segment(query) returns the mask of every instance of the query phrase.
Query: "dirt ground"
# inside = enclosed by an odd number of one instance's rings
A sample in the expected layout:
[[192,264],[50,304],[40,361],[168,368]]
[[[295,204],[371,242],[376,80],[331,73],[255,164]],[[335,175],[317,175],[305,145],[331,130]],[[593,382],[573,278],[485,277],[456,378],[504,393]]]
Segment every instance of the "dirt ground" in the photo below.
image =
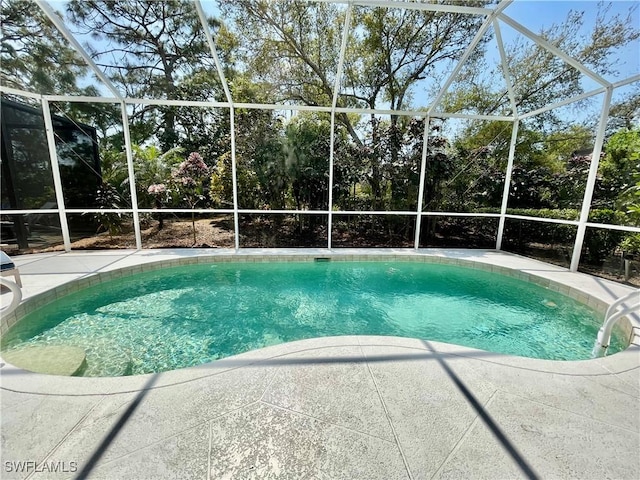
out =
[[[141,228],[141,234],[143,248],[213,248],[217,247],[234,248],[234,235],[232,225],[228,225],[229,221],[225,217],[215,219],[196,219],[194,223],[195,229],[195,243],[192,222],[184,219],[170,219],[164,220],[162,229],[159,228],[159,221],[153,220]],[[110,236],[105,232],[92,237],[85,238],[72,242],[72,249],[135,248],[135,238],[132,231],[118,235]]]
[[[148,220],[141,225],[142,248],[233,248],[234,244],[233,222],[232,218],[221,217],[212,219],[196,219],[194,223],[195,229],[195,243],[193,232],[192,222],[187,219],[179,219],[173,218],[165,219],[161,229],[157,220]],[[107,232],[85,232],[72,237],[71,246],[72,250],[126,249],[136,248],[135,235],[131,228],[118,234],[111,235]],[[64,250],[58,234],[49,239],[44,235],[40,234],[27,250],[18,250],[16,244],[3,246],[3,250],[12,255],[60,251]]]
[[[195,243],[191,219],[181,218],[165,218],[161,229],[157,219],[149,219],[141,225],[142,247],[148,248],[234,248],[234,233],[233,216],[226,215],[217,217],[195,220]],[[276,248],[289,247],[324,247],[327,241],[325,224],[312,228],[297,231],[298,224],[293,221],[280,222],[277,226],[259,218],[241,219],[241,231],[240,246],[245,248],[256,247]],[[115,235],[110,235],[106,232],[95,234],[90,232],[82,237],[72,241],[71,248],[75,250],[132,249],[136,247],[134,233],[130,231]],[[612,261],[600,267],[581,265],[580,271],[630,285],[640,287],[640,262],[633,262],[631,278],[625,282],[623,269]],[[387,245],[389,238],[384,241],[357,231],[345,232],[338,230],[333,233],[335,247],[346,246],[368,247],[405,246],[402,239],[395,239],[392,245]],[[528,256],[567,267],[569,262],[550,254],[558,254],[554,248],[546,255],[534,249],[523,254]],[[41,248],[35,247],[25,252],[4,248],[10,254],[38,253],[64,250],[62,245]],[[407,243],[407,247],[413,246]]]

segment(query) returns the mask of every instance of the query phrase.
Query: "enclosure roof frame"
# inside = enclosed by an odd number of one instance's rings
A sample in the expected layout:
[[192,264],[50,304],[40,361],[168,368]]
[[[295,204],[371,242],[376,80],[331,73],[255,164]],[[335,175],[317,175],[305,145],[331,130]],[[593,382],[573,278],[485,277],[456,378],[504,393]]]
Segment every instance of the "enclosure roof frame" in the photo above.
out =
[[465,63],[472,54],[495,19],[501,12],[511,4],[515,0],[501,0],[500,4],[487,16],[482,24],[478,29],[472,40],[452,71],[432,103],[427,110],[428,114],[432,115],[434,111],[440,104],[444,96],[459,74]]
[[392,0],[305,0],[310,3],[325,3],[348,4],[356,6],[392,8],[400,8],[408,10],[412,10],[429,11],[447,13],[457,13],[475,15],[483,15],[492,14],[493,8],[476,7],[448,4],[440,4],[416,2],[408,2]]
[[[426,112],[418,111],[414,115],[423,116],[428,115],[438,117],[504,120],[505,115],[498,118],[486,118],[491,116],[478,116],[471,114],[443,112],[435,112],[447,90],[455,80],[464,63],[472,53],[486,31],[496,19],[505,23],[540,46],[558,57],[604,87],[617,86],[635,81],[636,76],[614,83],[608,81],[574,58],[553,45],[541,36],[528,29],[503,12],[515,0],[502,0],[492,8],[472,7],[448,4],[438,4],[392,0],[304,0],[308,3],[322,3],[345,4],[349,6],[363,6],[452,13],[461,13],[473,15],[483,15],[487,17],[481,26],[439,93]],[[199,0],[193,1],[213,57],[220,80],[228,102],[198,102],[173,100],[124,98],[67,27],[63,19],[58,16],[47,0],[34,0],[70,44],[78,52],[94,74],[98,77],[117,99],[132,103],[229,107],[235,104],[218,57],[214,39],[206,23],[206,16]],[[282,105],[271,108],[287,110],[302,110],[305,106],[314,111],[322,111],[315,106]],[[563,101],[565,105],[591,96],[583,94]],[[507,91],[510,83],[503,60],[503,75],[507,84]],[[501,51],[503,47],[499,32],[495,36]],[[509,120],[514,121],[519,115],[514,110]],[[534,116],[529,112],[520,115],[521,119]],[[392,114],[393,110],[384,110],[379,113]],[[253,108],[248,104],[238,104],[245,108]],[[337,106],[327,107],[329,113]],[[6,87],[2,87],[2,91],[12,92]],[[513,110],[515,98],[510,100]],[[537,114],[548,110],[537,109]],[[597,94],[605,91],[598,89]],[[20,90],[14,89],[16,93]]]

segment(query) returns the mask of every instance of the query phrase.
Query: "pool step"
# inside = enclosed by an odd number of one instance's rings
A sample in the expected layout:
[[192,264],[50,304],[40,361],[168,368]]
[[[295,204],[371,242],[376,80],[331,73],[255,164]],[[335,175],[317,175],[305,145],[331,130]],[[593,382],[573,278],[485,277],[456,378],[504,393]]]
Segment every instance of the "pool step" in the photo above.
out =
[[85,351],[80,347],[60,345],[48,345],[44,346],[28,346],[7,351],[2,353],[3,359],[15,366],[25,370],[45,374],[70,376],[81,375],[87,366]]

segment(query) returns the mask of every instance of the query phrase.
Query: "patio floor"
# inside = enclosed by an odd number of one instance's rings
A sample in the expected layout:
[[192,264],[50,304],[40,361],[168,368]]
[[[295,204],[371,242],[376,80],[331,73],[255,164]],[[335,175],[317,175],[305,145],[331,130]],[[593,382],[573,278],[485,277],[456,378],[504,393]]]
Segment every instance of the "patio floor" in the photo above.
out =
[[[606,358],[571,363],[515,357],[435,342],[393,337],[354,336],[311,339],[269,347],[193,368],[156,374],[115,378],[86,378],[47,376],[23,371],[3,362],[0,369],[1,437],[1,478],[105,478],[109,479],[186,478],[422,479],[427,478],[594,478],[640,479],[640,344]],[[77,252],[13,257],[20,268],[26,298],[69,281],[99,272],[187,255],[229,254],[221,250],[144,251]],[[629,290],[623,286],[503,252],[468,250],[422,250],[422,254],[445,255],[514,268],[569,285],[609,302]],[[241,254],[272,254],[268,251],[250,250]],[[384,251],[397,254],[410,251]]]

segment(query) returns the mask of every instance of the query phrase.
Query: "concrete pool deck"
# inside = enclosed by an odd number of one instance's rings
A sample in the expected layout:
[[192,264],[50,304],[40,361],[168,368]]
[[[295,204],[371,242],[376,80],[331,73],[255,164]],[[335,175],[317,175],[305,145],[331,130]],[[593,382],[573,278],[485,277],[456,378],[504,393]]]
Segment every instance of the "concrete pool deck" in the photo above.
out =
[[[190,478],[420,479],[425,478],[640,478],[640,343],[637,336],[628,350],[602,359],[564,362],[513,357],[448,344],[395,337],[352,336],[304,340],[261,349],[201,366],[157,374],[115,378],[58,377],[25,372],[2,361],[0,372],[1,457],[0,478],[105,478],[109,479]],[[68,282],[152,262],[230,254],[234,251],[208,250],[160,250],[53,253],[13,258],[21,273],[26,301],[57,288],[60,294],[74,289]],[[558,289],[582,300],[610,302],[630,291],[625,286],[514,255],[496,251],[424,249],[418,255],[513,269],[523,276]],[[341,249],[331,252],[320,250],[291,250],[297,256],[358,255],[363,251]],[[236,257],[255,262],[258,254],[279,258],[289,251],[243,250]],[[414,250],[367,250],[369,255],[416,256]]]

